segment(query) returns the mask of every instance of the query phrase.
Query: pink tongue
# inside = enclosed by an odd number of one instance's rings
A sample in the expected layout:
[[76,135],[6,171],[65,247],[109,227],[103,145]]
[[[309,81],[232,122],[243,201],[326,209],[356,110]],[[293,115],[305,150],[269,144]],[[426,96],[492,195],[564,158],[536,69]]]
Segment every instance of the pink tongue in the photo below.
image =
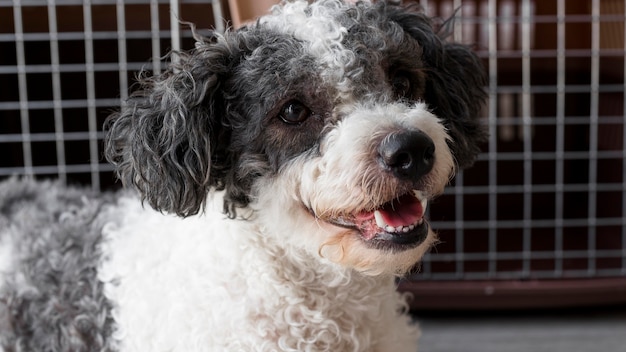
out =
[[423,211],[422,206],[419,200],[413,196],[408,194],[398,199],[388,203],[378,210],[387,224],[394,227],[403,226],[407,226],[415,223],[423,217]]
[[[420,201],[412,195],[405,195],[396,200],[390,202],[386,204],[378,210],[386,224],[393,227],[406,226],[417,223],[423,216],[423,210]],[[357,222],[362,223],[368,223],[375,218],[374,212],[366,212],[356,215]]]

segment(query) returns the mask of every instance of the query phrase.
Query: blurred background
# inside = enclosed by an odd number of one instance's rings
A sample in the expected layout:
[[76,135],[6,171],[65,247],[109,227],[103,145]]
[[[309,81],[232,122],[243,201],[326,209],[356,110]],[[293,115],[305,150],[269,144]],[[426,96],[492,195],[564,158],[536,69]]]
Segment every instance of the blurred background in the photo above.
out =
[[[425,259],[419,272],[401,283],[401,289],[413,293],[412,308],[436,316],[445,312],[527,311],[564,308],[575,309],[608,307],[622,312],[626,306],[626,184],[624,136],[626,132],[625,0],[417,0],[429,15],[447,18],[457,13],[452,40],[473,45],[487,68],[489,99],[481,116],[491,135],[474,168],[459,173],[444,195],[429,208],[434,229],[438,229],[441,242]],[[196,0],[0,0],[0,179],[16,175],[51,178],[104,190],[117,188],[111,169],[102,156],[102,125],[105,118],[128,96],[138,70],[159,73],[168,64],[162,59],[169,51],[194,47],[189,28],[178,23],[178,19],[196,23],[199,29],[238,26],[265,12],[276,1]],[[624,326],[625,314],[609,326]]]

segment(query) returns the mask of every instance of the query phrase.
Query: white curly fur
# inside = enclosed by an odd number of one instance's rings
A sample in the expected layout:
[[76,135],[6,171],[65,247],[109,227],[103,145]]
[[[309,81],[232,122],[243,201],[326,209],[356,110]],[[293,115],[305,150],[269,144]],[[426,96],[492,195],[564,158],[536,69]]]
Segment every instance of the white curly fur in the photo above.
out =
[[[283,33],[287,33],[307,43],[307,52],[318,57],[327,69],[338,69],[346,66],[354,60],[354,53],[343,46],[342,41],[348,28],[336,22],[336,15],[350,6],[339,0],[321,2],[309,4],[303,1],[287,3],[282,6],[275,6],[271,14],[260,18],[259,22]],[[334,77],[343,77],[343,72],[337,71]],[[322,73],[327,75],[332,72],[329,70]]]
[[[122,351],[354,351],[416,351],[417,328],[409,324],[409,317],[398,314],[407,307],[404,298],[395,291],[392,276],[363,276],[354,271],[329,262],[323,265],[308,253],[297,247],[277,243],[278,239],[265,233],[257,221],[242,220],[224,221],[224,215],[217,211],[207,211],[205,215],[182,219],[142,208],[134,197],[121,200],[113,215],[126,214],[120,224],[105,227],[104,254],[108,259],[101,267],[99,277],[104,282],[106,295],[116,303],[113,314],[118,324],[114,335]],[[208,207],[221,206],[219,194]]]

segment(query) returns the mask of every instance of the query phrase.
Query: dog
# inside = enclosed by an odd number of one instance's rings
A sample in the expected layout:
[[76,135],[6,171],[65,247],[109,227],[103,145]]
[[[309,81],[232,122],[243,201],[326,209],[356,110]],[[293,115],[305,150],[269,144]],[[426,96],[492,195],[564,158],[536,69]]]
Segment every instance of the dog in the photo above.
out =
[[477,119],[485,99],[485,74],[479,58],[467,47],[445,39],[445,23],[439,26],[418,7],[392,2],[322,0],[315,2],[298,0],[281,3],[267,15],[239,29],[196,36],[196,49],[175,54],[167,71],[157,76],[140,75],[138,90],[105,122],[105,153],[126,189],[100,194],[54,182],[12,178],[0,183],[0,352],[33,351],[417,351],[418,330],[407,313],[407,296],[396,291],[398,278],[410,271],[437,239],[426,217],[429,202],[442,192],[456,170],[472,165],[487,135]]

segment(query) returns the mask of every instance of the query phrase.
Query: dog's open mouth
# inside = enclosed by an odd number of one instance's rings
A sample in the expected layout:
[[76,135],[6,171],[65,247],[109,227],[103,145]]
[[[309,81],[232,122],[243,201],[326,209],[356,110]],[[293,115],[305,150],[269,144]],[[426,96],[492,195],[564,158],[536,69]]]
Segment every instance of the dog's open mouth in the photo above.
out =
[[388,243],[397,247],[411,247],[419,245],[426,239],[430,227],[424,217],[428,201],[420,191],[413,191],[389,201],[370,211],[363,211],[353,215],[349,215],[327,220],[336,225],[357,230],[364,241],[378,246],[382,245],[386,247]]

